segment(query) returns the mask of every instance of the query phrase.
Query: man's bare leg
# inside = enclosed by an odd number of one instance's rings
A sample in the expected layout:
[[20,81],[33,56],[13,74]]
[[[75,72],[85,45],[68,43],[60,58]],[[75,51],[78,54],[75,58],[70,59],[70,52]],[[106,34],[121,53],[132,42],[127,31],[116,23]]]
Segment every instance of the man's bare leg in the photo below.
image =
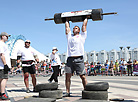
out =
[[6,85],[8,79],[0,79],[0,89],[1,93],[5,93],[5,89]]
[[29,88],[29,83],[28,79],[29,77],[29,73],[25,73],[24,76],[24,81],[26,88]]
[[35,74],[31,74],[33,87],[37,86],[36,85],[36,75]]
[[81,80],[82,78],[82,83],[85,90],[85,87],[87,83],[87,81],[85,75],[80,75]]
[[65,79],[66,91],[68,93],[70,93],[70,91],[71,79],[70,81],[72,74],[70,73],[66,73],[66,81]]
[[66,77],[65,81],[66,89],[66,94],[62,97],[70,97],[70,91],[71,79],[72,73],[66,73],[65,76],[66,76],[65,79]]

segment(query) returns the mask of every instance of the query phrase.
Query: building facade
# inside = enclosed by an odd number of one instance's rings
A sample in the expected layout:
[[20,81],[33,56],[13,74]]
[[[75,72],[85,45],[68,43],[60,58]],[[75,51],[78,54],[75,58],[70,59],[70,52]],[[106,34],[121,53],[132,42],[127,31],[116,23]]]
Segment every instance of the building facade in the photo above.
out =
[[[103,64],[106,62],[107,59],[110,63],[110,61],[113,61],[113,64],[116,60],[120,61],[121,58],[125,59],[127,62],[130,58],[133,62],[133,60],[138,60],[138,48],[135,48],[130,50],[126,48],[123,48],[125,49],[120,49],[122,50],[118,51],[114,49],[111,49],[113,50],[106,52],[108,51],[103,50],[98,52],[94,51],[89,52],[85,52],[84,57],[84,62],[87,62],[88,60],[89,63],[94,62],[98,63],[96,62],[100,61],[102,65]],[[67,58],[66,53],[62,53],[64,54],[61,54],[61,61],[65,63],[66,63]]]

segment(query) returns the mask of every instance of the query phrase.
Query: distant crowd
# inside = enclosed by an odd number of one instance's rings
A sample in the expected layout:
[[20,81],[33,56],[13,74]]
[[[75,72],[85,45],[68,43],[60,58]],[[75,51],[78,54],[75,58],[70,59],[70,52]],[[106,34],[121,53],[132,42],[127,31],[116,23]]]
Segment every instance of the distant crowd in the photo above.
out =
[[130,58],[128,62],[126,60],[125,62],[125,58],[124,60],[122,57],[120,61],[116,60],[116,61],[114,64],[113,61],[110,61],[110,63],[107,59],[105,64],[101,64],[98,60],[97,64],[96,62],[90,62],[92,63],[85,62],[85,69],[87,73],[88,76],[93,75],[93,76],[100,75],[112,76],[116,75],[114,76],[120,75],[118,76],[127,75],[129,76],[130,74],[131,76],[136,75],[138,74],[138,61],[136,60],[135,60],[132,62]]
[[[50,61],[49,63],[47,58],[46,60],[44,60],[40,62],[35,64],[36,74],[37,76],[42,75],[44,75],[49,74],[53,72],[53,70],[51,66],[51,62]],[[22,65],[21,62],[19,66],[14,66],[12,65],[11,71],[8,73],[13,74],[23,73],[22,72]],[[61,63],[59,70],[59,76],[61,76],[65,73],[64,72],[65,63]]]

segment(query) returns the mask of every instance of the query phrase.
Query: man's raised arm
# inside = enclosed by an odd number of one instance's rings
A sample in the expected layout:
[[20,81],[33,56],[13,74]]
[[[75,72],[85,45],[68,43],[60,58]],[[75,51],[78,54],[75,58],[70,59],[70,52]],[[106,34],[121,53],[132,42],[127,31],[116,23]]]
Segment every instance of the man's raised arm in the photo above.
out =
[[66,31],[66,35],[71,31],[70,28],[69,21],[66,21],[65,24]]
[[86,30],[88,19],[86,18],[83,22],[82,28],[82,32],[85,32]]

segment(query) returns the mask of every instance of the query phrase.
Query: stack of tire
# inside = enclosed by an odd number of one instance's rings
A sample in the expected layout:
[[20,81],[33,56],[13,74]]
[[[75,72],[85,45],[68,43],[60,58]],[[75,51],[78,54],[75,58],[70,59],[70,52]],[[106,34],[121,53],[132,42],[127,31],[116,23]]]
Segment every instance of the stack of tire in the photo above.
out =
[[109,84],[106,82],[97,82],[95,83],[88,83],[85,88],[86,89],[82,91],[82,99],[99,100],[108,100],[108,91],[107,91],[109,88]]
[[63,95],[63,91],[60,89],[58,89],[58,83],[56,82],[52,83],[51,83],[37,84],[35,87],[35,91],[39,92],[39,97],[44,98],[48,98],[61,99]]

